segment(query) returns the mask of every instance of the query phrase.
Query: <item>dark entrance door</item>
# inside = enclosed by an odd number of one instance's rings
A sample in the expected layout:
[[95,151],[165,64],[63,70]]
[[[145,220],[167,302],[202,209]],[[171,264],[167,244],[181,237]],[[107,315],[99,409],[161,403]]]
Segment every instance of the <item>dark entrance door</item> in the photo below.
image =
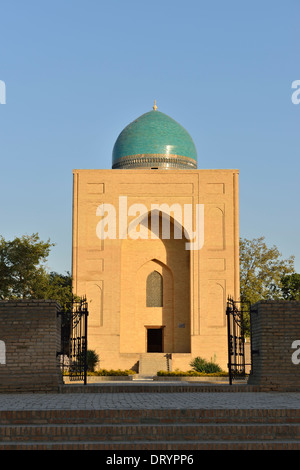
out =
[[147,352],[163,352],[163,329],[161,328],[148,328],[147,331]]

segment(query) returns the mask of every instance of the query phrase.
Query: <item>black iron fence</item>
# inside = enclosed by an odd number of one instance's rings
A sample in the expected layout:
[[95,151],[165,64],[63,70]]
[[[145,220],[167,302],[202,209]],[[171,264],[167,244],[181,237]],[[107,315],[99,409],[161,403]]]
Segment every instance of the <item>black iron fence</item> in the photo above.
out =
[[250,363],[246,363],[245,352],[245,329],[247,324],[247,329],[251,329],[251,305],[247,302],[238,302],[229,297],[227,303],[227,307],[226,311],[227,321],[228,347],[228,359],[229,381],[230,385],[232,385],[233,380],[242,379],[246,378],[246,365],[251,367],[252,359],[252,353],[250,356]]
[[59,354],[61,358],[61,366],[63,373],[68,375],[71,381],[83,381],[86,385],[87,369],[87,334],[88,312],[88,305],[85,297],[75,301],[68,305],[59,313],[61,316],[61,341],[62,349]]

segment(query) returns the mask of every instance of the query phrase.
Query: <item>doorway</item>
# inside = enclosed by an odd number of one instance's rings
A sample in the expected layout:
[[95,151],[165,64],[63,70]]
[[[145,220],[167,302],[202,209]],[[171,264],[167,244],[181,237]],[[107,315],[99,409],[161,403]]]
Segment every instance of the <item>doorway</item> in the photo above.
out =
[[158,353],[163,352],[163,328],[159,327],[160,328],[147,328],[147,352],[151,353]]

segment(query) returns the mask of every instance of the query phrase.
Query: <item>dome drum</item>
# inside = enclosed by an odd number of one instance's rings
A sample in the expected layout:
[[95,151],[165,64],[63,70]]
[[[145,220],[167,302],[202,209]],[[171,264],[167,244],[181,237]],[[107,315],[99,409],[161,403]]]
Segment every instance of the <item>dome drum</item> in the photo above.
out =
[[138,155],[133,155],[126,157],[120,158],[117,162],[113,164],[113,169],[130,169],[134,168],[165,169],[197,169],[197,163],[192,158],[184,157],[176,155],[154,154],[142,154]]

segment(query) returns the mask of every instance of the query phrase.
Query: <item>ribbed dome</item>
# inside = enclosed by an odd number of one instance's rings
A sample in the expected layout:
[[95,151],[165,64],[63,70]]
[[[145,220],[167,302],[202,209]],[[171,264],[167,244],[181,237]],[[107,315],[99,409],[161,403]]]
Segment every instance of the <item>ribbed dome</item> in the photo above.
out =
[[187,131],[177,122],[165,114],[156,110],[144,114],[131,123],[121,132],[114,145],[112,166],[114,169],[133,168],[181,168],[190,169],[197,168],[197,152],[193,140]]

